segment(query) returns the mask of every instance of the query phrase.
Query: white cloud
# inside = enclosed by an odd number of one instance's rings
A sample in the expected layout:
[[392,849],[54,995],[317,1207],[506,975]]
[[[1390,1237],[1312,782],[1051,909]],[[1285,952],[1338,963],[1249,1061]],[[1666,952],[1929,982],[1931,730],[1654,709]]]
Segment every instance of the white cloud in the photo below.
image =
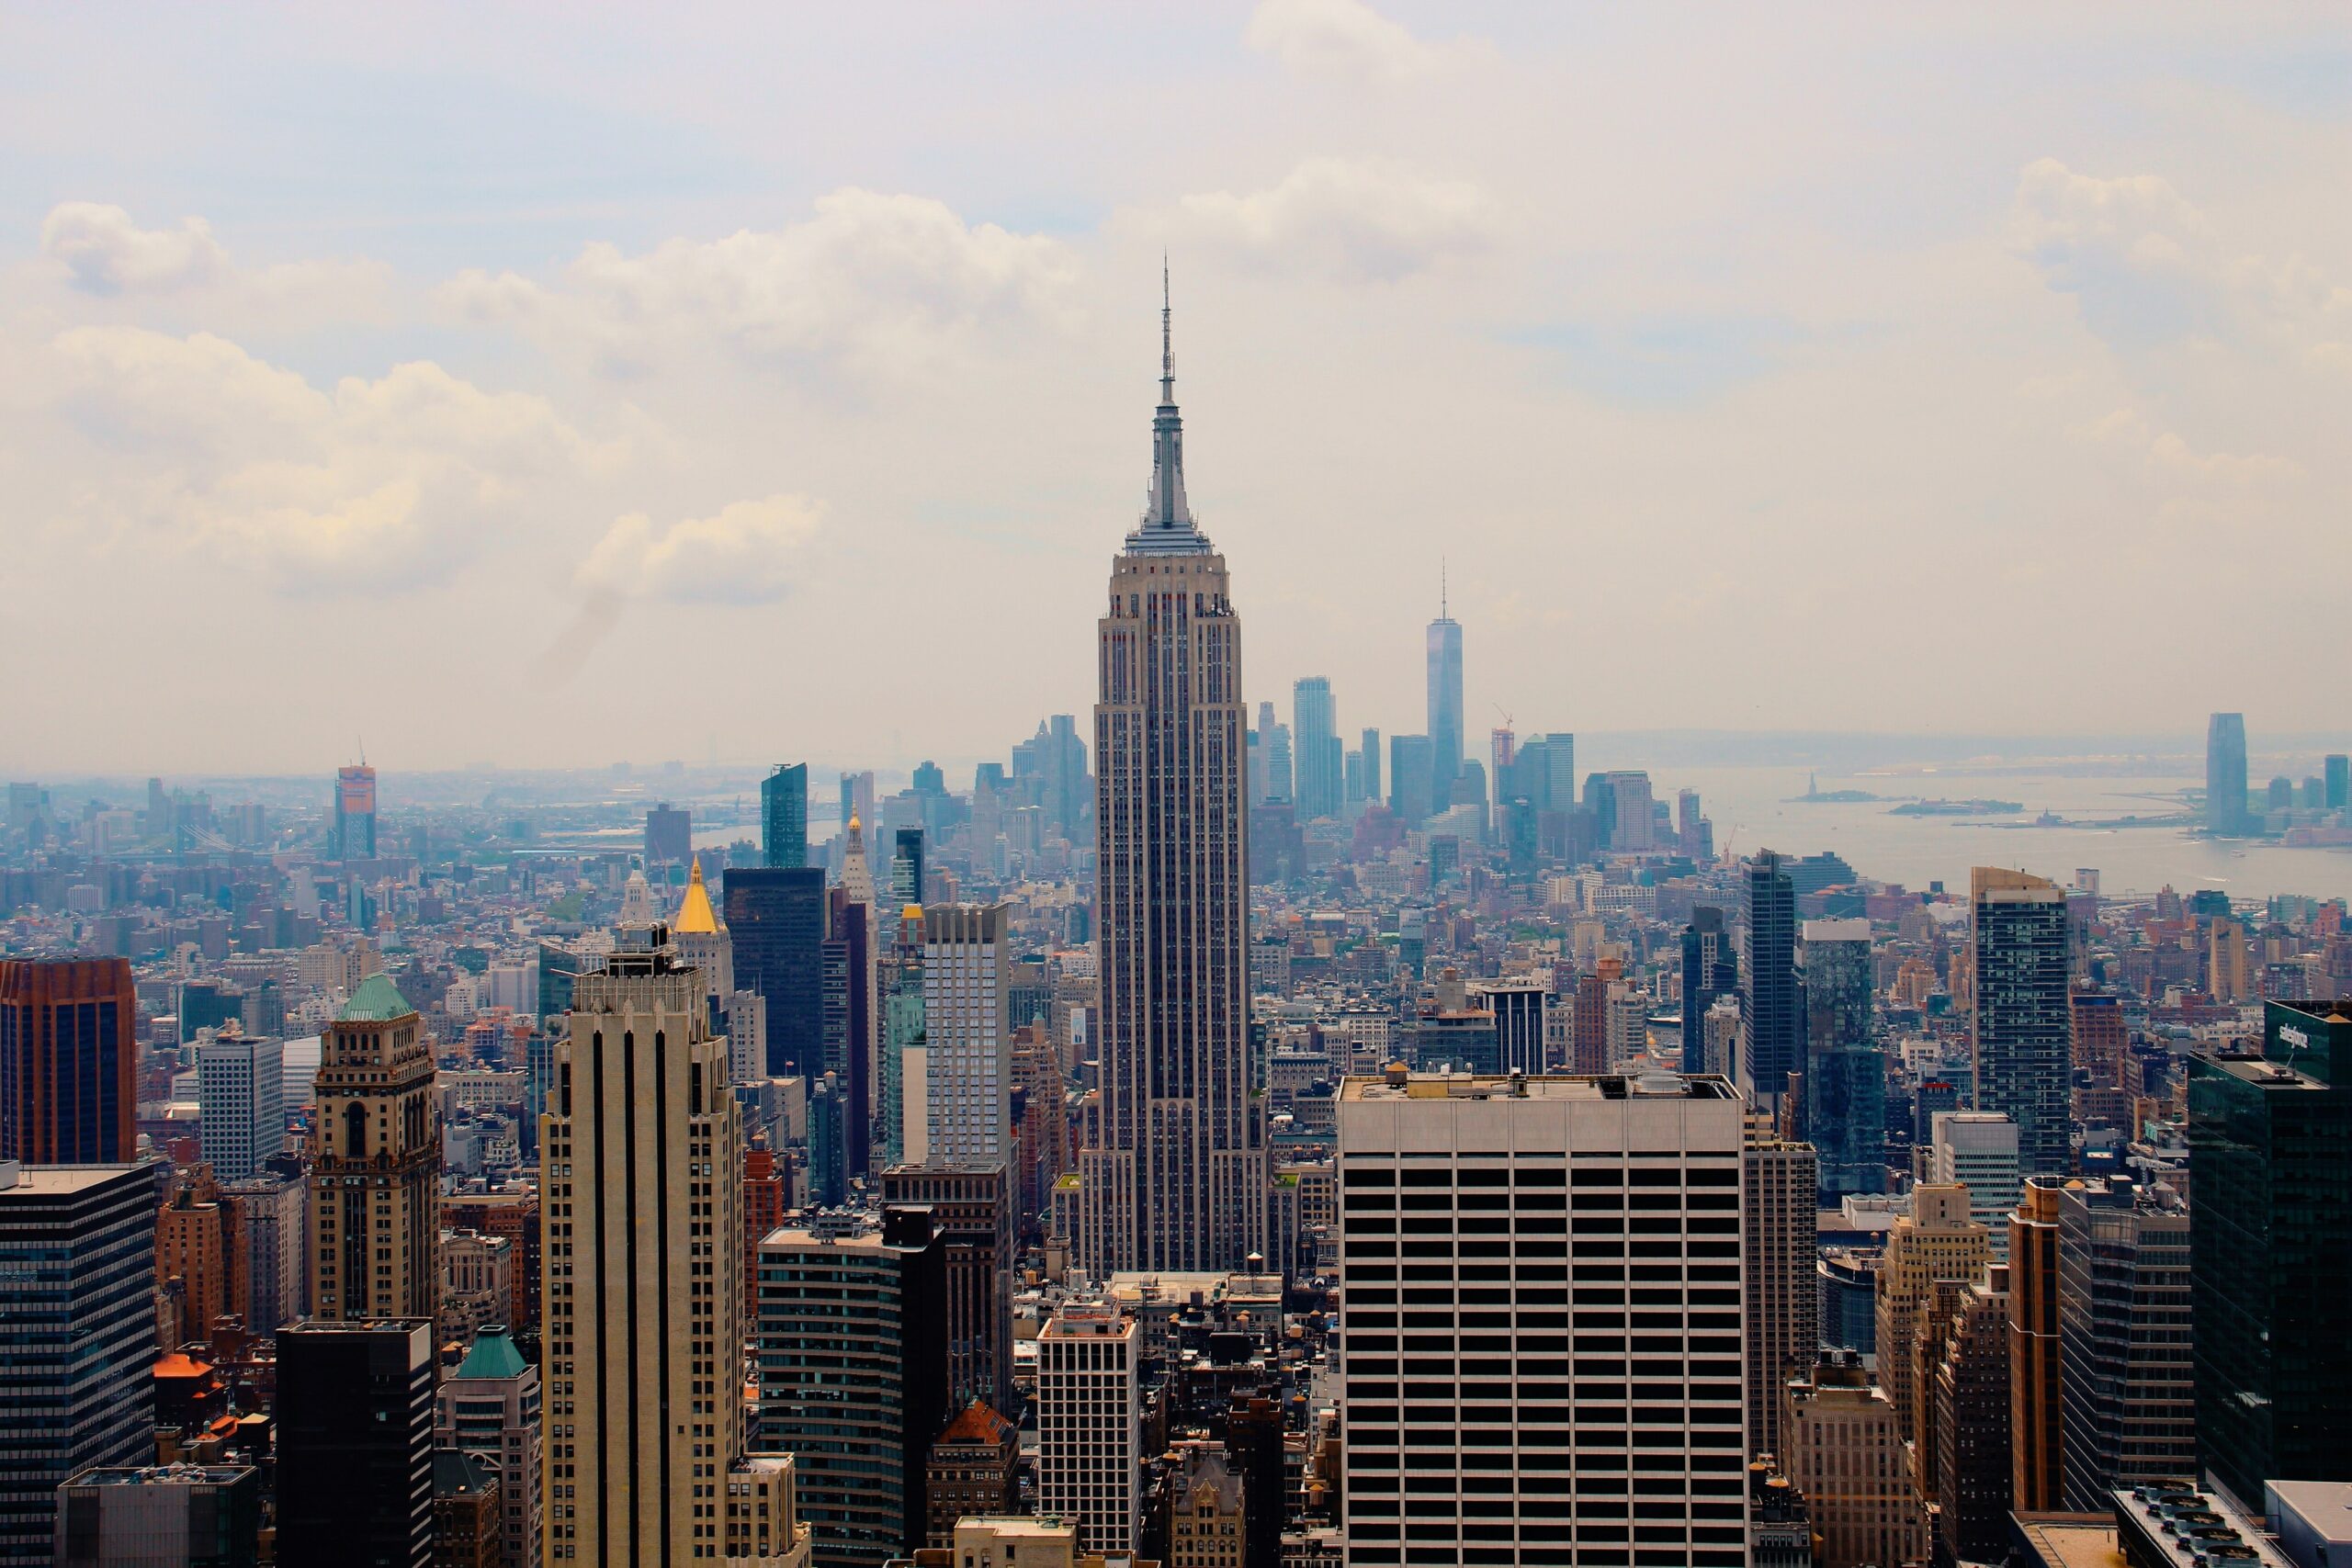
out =
[[2301,478],[2306,469],[2293,459],[2271,454],[2199,451],[2177,432],[2157,428],[2140,410],[2123,407],[2069,432],[2079,439],[2134,453],[2144,458],[2152,473],[2165,479],[2238,488],[2271,485]]
[[1327,158],[1307,159],[1272,187],[1240,195],[1220,190],[1184,197],[1176,220],[1181,231],[1271,266],[1301,268],[1331,276],[1395,279],[1487,248],[1501,234],[1502,218],[1497,204],[1477,185],[1438,176],[1398,164]]
[[761,365],[835,366],[859,375],[884,377],[922,372],[980,331],[1017,330],[1065,315],[1077,266],[1071,253],[1057,240],[966,222],[939,200],[846,188],[820,198],[811,220],[772,232],[744,231],[714,243],[674,239],[635,257],[605,243],[589,244],[552,287],[509,273],[464,272],[439,290],[442,304],[470,321],[512,325],[554,346],[583,346],[606,368],[628,373],[653,368],[679,349],[712,343]]
[[175,289],[209,282],[228,269],[228,255],[201,218],[187,217],[177,230],[141,230],[123,208],[97,203],[76,201],[59,204],[44,220],[40,239],[41,253],[61,266],[75,288],[99,295]]
[[772,603],[791,591],[805,547],[821,525],[823,503],[797,494],[774,494],[760,500],[736,502],[711,517],[684,519],[660,529],[642,512],[618,517],[581,564],[574,581],[589,592],[685,603],[747,604]]
[[128,326],[74,328],[53,340],[45,361],[50,407],[108,454],[77,492],[69,525],[101,535],[186,552],[254,572],[279,587],[329,590],[400,586],[443,576],[493,535],[544,510],[548,486],[610,471],[621,454],[589,443],[537,397],[484,391],[428,361],[399,365],[376,380],[348,377],[326,392],[209,333],[181,338]]
[[1275,57],[1285,68],[1301,73],[1363,83],[1396,83],[1428,74],[1440,67],[1453,50],[1422,41],[1402,26],[1358,0],[1261,0],[1246,27],[1244,38],[1249,47]]

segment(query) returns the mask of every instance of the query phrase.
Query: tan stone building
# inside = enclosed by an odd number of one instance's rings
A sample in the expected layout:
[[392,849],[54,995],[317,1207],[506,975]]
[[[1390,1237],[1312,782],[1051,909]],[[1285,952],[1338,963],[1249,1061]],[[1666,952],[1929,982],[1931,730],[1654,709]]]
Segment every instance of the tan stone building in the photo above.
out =
[[1189,1450],[1184,1468],[1170,1495],[1166,1568],[1242,1568],[1245,1548],[1246,1498],[1242,1478],[1232,1471],[1221,1455],[1204,1447]]
[[1855,1351],[1824,1352],[1810,1374],[1792,1380],[1782,1389],[1781,1469],[1804,1497],[1818,1545],[1819,1568],[1878,1568],[1925,1562],[1928,1547],[1925,1509],[1913,1482],[1902,1422],[1883,1390],[1873,1384]]
[[1986,1226],[1970,1219],[1968,1189],[1957,1184],[1921,1183],[1913,1188],[1911,1213],[1898,1219],[1890,1233],[1877,1280],[1876,1325],[1877,1358],[1899,1431],[1908,1437],[1916,1431],[1921,1408],[1915,1346],[1922,1322],[1932,1310],[1936,1281],[1965,1284],[1981,1276],[1989,1254]]
[[1743,1183],[1748,1455],[1778,1451],[1781,1383],[1813,1361],[1820,1342],[1816,1246],[1817,1157],[1813,1145],[1785,1141],[1753,1127],[1743,1156]]
[[311,1316],[329,1320],[435,1318],[437,1275],[435,1186],[441,1158],[434,1095],[435,1064],[421,1019],[387,976],[368,975],[324,1035],[315,1089],[317,1153],[311,1173]]

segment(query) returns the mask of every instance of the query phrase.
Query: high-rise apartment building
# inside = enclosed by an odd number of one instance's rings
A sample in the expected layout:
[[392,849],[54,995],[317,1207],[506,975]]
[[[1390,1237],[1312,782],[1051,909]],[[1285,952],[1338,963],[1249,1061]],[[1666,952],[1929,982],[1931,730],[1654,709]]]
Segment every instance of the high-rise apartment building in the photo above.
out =
[[1294,734],[1296,818],[1302,822],[1340,815],[1342,800],[1342,747],[1337,732],[1336,710],[1329,682],[1327,677],[1316,676],[1297,680],[1294,685]]
[[1724,927],[1723,909],[1715,905],[1698,905],[1680,936],[1681,1007],[1681,1070],[1689,1075],[1706,1071],[1704,1032],[1706,1013],[1717,997],[1737,994],[1738,964],[1731,932]]
[[821,867],[728,868],[723,876],[723,902],[737,985],[763,998],[767,1035],[761,1054],[766,1077],[815,1076],[825,1068],[823,953],[828,915],[825,874]]
[[433,1199],[442,1155],[434,1097],[435,1066],[430,1040],[418,1012],[380,972],[366,978],[325,1032],[314,1089],[316,1154],[309,1176],[311,1201],[310,1310],[322,1320],[433,1319],[437,1289],[436,1225]]
[[0,1164],[0,1565],[26,1568],[51,1563],[57,1488],[92,1466],[141,1464],[153,1457],[155,1182],[152,1166],[115,1165],[28,1168],[6,1158]]
[[461,1362],[438,1384],[435,1397],[435,1446],[481,1457],[498,1475],[500,1558],[505,1568],[537,1568],[543,1561],[544,1498],[543,1408],[538,1369],[525,1359],[503,1325],[491,1325],[478,1332]]
[[2248,801],[2248,769],[2245,724],[2243,714],[2217,712],[2210,715],[2207,739],[2205,819],[2208,830],[2217,836],[2242,836],[2252,829]]
[[895,829],[892,840],[893,847],[889,875],[889,900],[892,905],[902,908],[921,905],[926,897],[925,850],[924,830],[920,827],[901,827]]
[[221,1183],[219,1200],[227,1213],[224,1243],[230,1251],[228,1311],[237,1314],[251,1332],[266,1335],[307,1312],[309,1193],[295,1156],[280,1155],[274,1163],[243,1180]]
[[111,1164],[130,1161],[135,1153],[137,993],[128,960],[116,958],[0,959],[0,1156],[38,1165]]
[[763,867],[772,869],[797,869],[807,866],[808,815],[808,772],[806,763],[775,764],[761,784]]
[[288,1565],[349,1563],[363,1568],[426,1568],[434,1554],[433,1465],[435,1337],[431,1320],[354,1318],[346,1321],[309,1321],[287,1327],[277,1337],[277,1398],[276,1415],[277,1561]]
[[2023,1174],[2065,1176],[2071,1169],[2069,1068],[2071,1024],[2068,917],[2065,893],[2047,879],[2019,872],[1980,866],[1972,872],[1971,929],[1972,986],[1971,1041],[1974,1066],[1976,1110],[2007,1113],[2018,1126],[2019,1168]]
[[1782,1383],[1812,1364],[1820,1344],[1816,1242],[1818,1174],[1815,1150],[1808,1144],[1783,1140],[1755,1129],[1743,1153],[1742,1231],[1745,1253],[1747,1454],[1779,1453]]
[[868,1568],[908,1555],[926,1540],[927,1456],[955,1405],[948,1397],[944,1322],[945,1252],[922,1207],[885,1207],[880,1232],[838,1236],[780,1229],[761,1244],[756,1350],[759,1371],[759,1431],[763,1446],[797,1456],[798,1501],[820,1564]]
[[1819,1152],[1822,1195],[1830,1201],[1846,1193],[1876,1193],[1885,1191],[1885,1058],[1878,1047],[1871,932],[1867,919],[1806,920],[1803,926],[1801,991],[1804,1006],[1804,1134]]
[[1825,1351],[1810,1373],[1785,1385],[1781,1460],[1788,1480],[1803,1494],[1818,1544],[1814,1561],[1827,1568],[1872,1568],[1927,1561],[1928,1539],[1924,1504],[1911,1478],[1905,1425],[1883,1389],[1873,1384],[1858,1351]]
[[729,1089],[727,1041],[709,1032],[700,975],[679,965],[664,929],[655,927],[648,949],[614,953],[603,973],[580,977],[541,1133],[541,1185],[546,1209],[547,1561],[652,1566],[752,1554],[763,1520],[771,1529],[763,1556],[795,1552],[790,1461],[746,1454],[740,1370],[743,1298],[738,1206],[743,1143],[739,1102]]
[[2190,1238],[2198,1440],[2204,1472],[2242,1503],[2260,1497],[2267,1480],[2348,1481],[2352,1471],[2352,1338],[2343,1331],[2341,1303],[2352,1297],[2352,1001],[2267,1002],[2261,1055],[2199,1051],[2189,1057],[2188,1134],[2194,1186]]
[[2127,1181],[2090,1179],[2070,1183],[2057,1192],[2060,1338],[2064,1508],[2092,1513],[2115,1490],[2194,1474],[2197,1469],[2194,1338],[2190,1309],[2190,1213],[2169,1191],[2139,1188]]
[[1921,1396],[1913,1348],[1921,1332],[1923,1315],[1932,1311],[1937,1284],[1962,1285],[1977,1278],[1989,1259],[1987,1227],[1970,1218],[1967,1190],[1955,1185],[1921,1183],[1912,1189],[1912,1213],[1898,1218],[1889,1234],[1877,1279],[1876,1351],[1878,1364],[1902,1434],[1911,1435],[1922,1420]]
[[1039,1331],[1035,1397],[1038,1444],[1035,1466],[1039,1513],[1077,1523],[1078,1549],[1090,1554],[1134,1551],[1142,1528],[1143,1394],[1140,1380],[1142,1348],[1137,1324],[1110,1302],[1073,1301],[1061,1306]]
[[1011,1058],[1009,906],[943,905],[929,906],[923,912],[922,968],[925,1090],[922,1104],[923,1164],[1010,1167],[1012,1073]]
[[944,1319],[949,1408],[954,1410],[978,1399],[1000,1410],[1012,1407],[1012,1222],[1008,1177],[1003,1166],[897,1166],[882,1172],[881,1191],[884,1206],[928,1208],[944,1256]]
[[2017,1509],[2045,1513],[2062,1507],[2063,1414],[2061,1183],[2056,1178],[2038,1178],[2025,1185],[2005,1226],[2007,1283],[2006,1353],[2009,1365],[2010,1412],[2008,1439],[2012,1460],[2010,1493]]
[[1795,952],[1797,929],[1793,884],[1779,853],[1765,849],[1747,863],[1743,874],[1744,945],[1740,997],[1741,1044],[1738,1082],[1753,1105],[1775,1112],[1788,1089],[1788,1076],[1803,1070],[1804,1021]]
[[1338,1118],[1347,1439],[1341,1491],[1350,1563],[1493,1562],[1556,1565],[1657,1558],[1712,1568],[1744,1563],[1742,1104],[1724,1080],[1668,1075],[1413,1079],[1401,1073],[1342,1083]]
[[1101,697],[1095,711],[1097,768],[1095,917],[1101,1017],[1099,1133],[1080,1157],[1080,1264],[1098,1279],[1116,1270],[1236,1269],[1267,1246],[1271,1176],[1261,1110],[1250,1068],[1245,756],[1240,634],[1225,561],[1197,527],[1185,497],[1179,416],[1164,310],[1161,400],[1154,420],[1154,471],[1147,511],[1114,563],[1099,632]]
[[265,1162],[284,1151],[283,1043],[279,1038],[225,1033],[197,1046],[200,1148],[204,1158],[221,1181],[243,1181],[257,1173]]
[[[2011,1389],[2013,1368],[2007,1353],[2009,1270],[1994,1263],[1984,1277],[1961,1288],[1951,1321],[1942,1331],[1943,1348],[1923,1396],[1935,1402],[1938,1562],[1986,1562],[2005,1560],[2008,1545],[2011,1500]],[[2021,1500],[2013,1506],[2031,1513]]]
[[1464,757],[1464,667],[1462,626],[1451,617],[1442,582],[1441,615],[1428,626],[1427,637],[1427,729],[1431,747],[1431,797],[1442,805],[1447,801],[1454,777],[1461,772]]
[[1967,1187],[1971,1215],[1987,1227],[1991,1258],[1999,1262],[2008,1258],[2007,1224],[2023,1186],[2018,1130],[2006,1112],[1939,1111],[1930,1114],[1930,1139],[1921,1179]]
[[375,859],[377,852],[377,773],[372,767],[364,763],[339,768],[335,783],[334,824],[331,848],[334,858],[344,861]]
[[2122,1062],[2128,1051],[2130,1035],[2120,996],[2077,989],[2069,993],[2071,1064],[2075,1071],[2088,1073],[2094,1085],[2103,1088],[2120,1086]]

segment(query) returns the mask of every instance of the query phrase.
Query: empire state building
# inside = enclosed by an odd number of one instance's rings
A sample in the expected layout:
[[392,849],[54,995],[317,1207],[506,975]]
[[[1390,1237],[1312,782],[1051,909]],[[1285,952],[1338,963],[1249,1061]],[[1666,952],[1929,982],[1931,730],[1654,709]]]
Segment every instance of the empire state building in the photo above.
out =
[[1252,1099],[1248,1039],[1246,812],[1247,722],[1242,694],[1239,622],[1229,599],[1227,563],[1197,527],[1186,501],[1167,309],[1164,302],[1161,396],[1153,423],[1154,465],[1147,509],[1112,567],[1106,613],[1099,622],[1100,698],[1094,712],[1097,776],[1096,919],[1101,1021],[1100,1098],[1094,1145],[1080,1151],[1081,1205],[1075,1252],[1087,1272],[1099,1280],[1118,1270],[1198,1271],[1239,1269],[1266,1246],[1270,1176],[1261,1101]]

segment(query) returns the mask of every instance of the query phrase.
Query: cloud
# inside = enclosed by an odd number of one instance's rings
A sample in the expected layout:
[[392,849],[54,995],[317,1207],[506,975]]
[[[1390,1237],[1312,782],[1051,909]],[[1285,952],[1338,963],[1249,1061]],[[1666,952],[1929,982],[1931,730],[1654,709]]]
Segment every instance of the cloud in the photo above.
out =
[[1456,49],[1425,42],[1360,0],[1261,0],[1247,25],[1243,38],[1250,48],[1272,56],[1287,69],[1299,73],[1358,83],[1393,84],[1425,75],[1440,68]]
[[95,295],[114,296],[129,292],[165,291],[209,282],[228,270],[228,256],[201,218],[185,218],[177,230],[141,230],[124,209],[104,204],[75,201],[59,204],[44,219],[40,238],[41,254],[62,266],[74,288]]
[[398,365],[379,378],[345,378],[328,392],[212,333],[180,338],[142,329],[108,326],[75,328],[56,337],[46,355],[47,400],[54,413],[107,454],[96,477],[79,488],[71,523],[94,534],[127,534],[255,574],[279,588],[332,592],[403,586],[445,576],[496,533],[531,518],[549,485],[610,472],[622,453],[589,443],[537,397],[484,391],[428,361]]
[[682,348],[714,344],[760,366],[836,367],[859,376],[888,377],[922,372],[981,331],[1018,331],[1063,317],[1076,273],[1075,256],[1058,241],[964,221],[942,201],[846,187],[817,200],[812,219],[772,232],[744,231],[713,243],[674,239],[634,257],[605,243],[588,245],[553,286],[508,273],[463,272],[437,291],[442,305],[469,321],[510,326],[554,347],[582,347],[606,370],[628,374],[652,370]]
[[2088,327],[2117,347],[2140,350],[2198,338],[2245,344],[2262,341],[2311,362],[2344,364],[2352,346],[2352,292],[2300,255],[2278,261],[2232,249],[2202,211],[2160,176],[2143,175],[2107,178],[2077,174],[2054,158],[2030,164],[2021,173],[2011,220],[2016,245],[2054,288],[2075,295]]
[[1330,276],[1393,280],[1487,248],[1501,233],[1502,218],[1497,204],[1477,186],[1392,163],[1324,158],[1304,161],[1274,186],[1243,195],[1221,191],[1185,196],[1175,220],[1180,231],[1266,265],[1301,268]]
[[2144,459],[2153,473],[2165,479],[2238,488],[2272,485],[2302,478],[2304,466],[2289,457],[2261,453],[2240,454],[2199,450],[2177,432],[2158,428],[2137,410],[2127,406],[2068,432],[2076,438],[2137,454]]
[[692,604],[753,604],[774,603],[791,590],[805,547],[821,526],[823,503],[800,495],[778,493],[759,500],[736,502],[710,517],[684,519],[659,530],[642,512],[618,517],[578,568],[574,581],[589,592]]

